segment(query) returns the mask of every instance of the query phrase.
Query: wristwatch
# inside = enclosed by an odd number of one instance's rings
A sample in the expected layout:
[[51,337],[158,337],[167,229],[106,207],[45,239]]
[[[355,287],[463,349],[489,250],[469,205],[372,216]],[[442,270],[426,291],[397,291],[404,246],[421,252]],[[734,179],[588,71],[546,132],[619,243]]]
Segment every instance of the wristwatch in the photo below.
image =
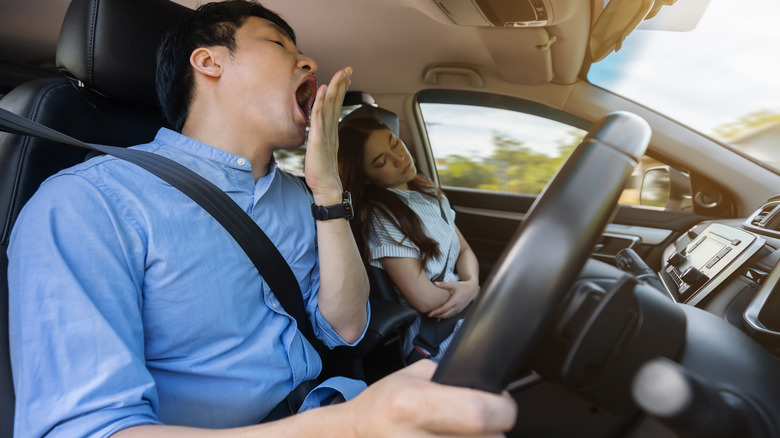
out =
[[317,220],[321,221],[340,218],[345,218],[350,221],[354,216],[351,198],[351,194],[347,191],[344,191],[342,195],[342,202],[338,204],[326,206],[320,206],[313,204],[311,205],[313,217]]

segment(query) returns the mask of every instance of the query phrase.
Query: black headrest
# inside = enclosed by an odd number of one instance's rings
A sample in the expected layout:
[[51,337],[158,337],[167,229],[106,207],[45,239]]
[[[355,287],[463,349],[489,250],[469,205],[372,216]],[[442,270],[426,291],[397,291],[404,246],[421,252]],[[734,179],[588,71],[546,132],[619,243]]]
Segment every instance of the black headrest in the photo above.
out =
[[57,65],[69,75],[94,91],[111,98],[148,105],[157,105],[155,88],[156,52],[159,41],[170,26],[181,19],[191,9],[167,0],[72,0],[63,22],[56,53]]
[[399,121],[398,115],[388,110],[369,104],[364,103],[359,107],[352,111],[342,118],[342,122],[359,118],[370,118],[377,119],[390,129],[396,136],[400,136]]
[[350,106],[355,105],[368,104],[372,105],[376,103],[374,98],[368,93],[361,91],[357,91],[351,90],[346,92],[343,102],[343,106]]

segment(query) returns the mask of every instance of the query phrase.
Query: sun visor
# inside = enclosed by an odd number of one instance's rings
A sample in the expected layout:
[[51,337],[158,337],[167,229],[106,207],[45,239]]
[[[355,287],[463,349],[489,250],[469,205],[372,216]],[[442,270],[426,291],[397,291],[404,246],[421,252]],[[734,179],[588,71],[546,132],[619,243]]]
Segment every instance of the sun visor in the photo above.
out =
[[505,79],[511,82],[525,84],[532,84],[550,82],[554,76],[552,60],[552,48],[558,37],[549,34],[545,28],[530,28],[521,30],[505,28],[489,28],[487,29],[479,29],[481,37],[490,55],[494,60],[500,72]]
[[[614,51],[618,51],[626,37],[636,29],[646,20],[655,17],[664,6],[674,5],[678,0],[609,0],[605,5],[603,10],[593,26],[589,43],[592,62],[598,62]],[[689,23],[694,22],[694,28],[709,0],[699,0],[697,1],[688,1],[687,5],[694,5],[698,12],[688,15],[696,20],[682,20]],[[658,29],[665,30],[664,26],[659,26]],[[679,30],[685,30],[683,25]]]

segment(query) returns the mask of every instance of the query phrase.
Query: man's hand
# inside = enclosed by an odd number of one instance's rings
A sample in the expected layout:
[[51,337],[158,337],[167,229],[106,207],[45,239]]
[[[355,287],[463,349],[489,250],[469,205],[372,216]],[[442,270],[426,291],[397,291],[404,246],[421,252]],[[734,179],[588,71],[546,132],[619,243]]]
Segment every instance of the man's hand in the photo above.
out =
[[450,298],[438,308],[433,310],[426,315],[435,318],[441,318],[445,319],[453,317],[459,313],[475,299],[479,291],[480,287],[476,280],[470,281],[442,282],[434,282],[435,286],[447,290],[450,294]]
[[437,365],[429,360],[421,360],[374,383],[354,399],[346,402],[310,410],[281,420],[233,429],[219,430],[160,425],[140,425],[121,430],[113,436],[125,438],[154,436],[175,438],[240,437],[291,437],[386,438],[409,437],[500,437],[516,423],[517,405],[507,393],[498,395],[476,390],[438,384],[430,381]]
[[351,410],[344,421],[354,421],[354,428],[356,437],[412,437],[445,436],[490,437],[501,436],[514,425],[518,408],[508,394],[496,395],[471,389],[436,384],[430,381],[437,366],[431,361],[422,360],[375,383],[353,400],[342,405]]
[[322,85],[318,88],[316,96],[311,112],[310,123],[305,160],[305,177],[307,185],[311,188],[315,201],[319,205],[329,205],[341,202],[342,187],[340,182],[337,163],[338,143],[338,123],[343,100],[350,83],[352,67],[346,67],[335,74],[328,85]]
[[[317,235],[319,252],[320,284],[317,299],[321,314],[341,338],[349,344],[357,341],[365,329],[368,317],[367,306],[369,287],[368,279],[348,222],[344,219],[317,221]],[[312,192],[314,203],[318,205],[332,205],[341,203],[343,191],[339,176],[337,159],[338,147],[338,123],[344,96],[350,84],[351,67],[347,67],[335,73],[329,85],[319,86],[311,112],[310,125],[305,162],[305,180]]]

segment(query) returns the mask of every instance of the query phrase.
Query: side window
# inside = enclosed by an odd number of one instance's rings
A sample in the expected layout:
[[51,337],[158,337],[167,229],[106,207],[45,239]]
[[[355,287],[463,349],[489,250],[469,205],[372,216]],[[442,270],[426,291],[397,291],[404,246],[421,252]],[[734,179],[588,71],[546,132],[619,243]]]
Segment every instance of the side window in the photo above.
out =
[[422,103],[420,106],[434,156],[441,185],[446,186],[536,195],[541,191],[585,135],[586,131],[560,122],[521,112],[480,106],[432,103]]
[[[458,104],[421,101],[419,105],[431,147],[441,185],[446,187],[465,188],[531,195],[539,194],[587,133],[584,122],[578,119],[555,120],[549,117],[550,110],[528,112],[471,104]],[[686,175],[646,155],[636,168],[619,200],[620,204],[680,210],[690,209],[690,186]]]

